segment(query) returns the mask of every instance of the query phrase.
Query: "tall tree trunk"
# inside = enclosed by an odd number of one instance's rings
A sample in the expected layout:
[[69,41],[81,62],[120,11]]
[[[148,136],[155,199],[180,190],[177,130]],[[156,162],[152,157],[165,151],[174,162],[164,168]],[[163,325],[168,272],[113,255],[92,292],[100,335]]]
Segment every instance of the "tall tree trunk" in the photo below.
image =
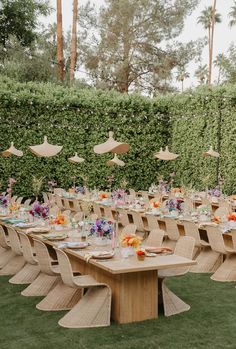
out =
[[211,85],[212,76],[212,72],[213,56],[213,52],[214,36],[215,21],[216,5],[217,0],[214,0],[213,6],[212,19],[212,25],[211,36],[211,40],[210,57],[209,74],[209,85]]
[[62,2],[61,0],[57,0],[57,53],[58,71],[59,78],[62,82],[64,79],[64,65],[63,46],[63,39],[62,20]]
[[73,3],[73,20],[72,29],[71,48],[71,53],[70,72],[70,79],[71,83],[74,79],[75,77],[75,68],[77,60],[77,26],[78,8],[78,0],[74,0]]
[[210,78],[210,74],[211,58],[211,28],[209,25],[208,30],[208,51],[209,55],[208,70],[208,76],[207,78],[209,84]]

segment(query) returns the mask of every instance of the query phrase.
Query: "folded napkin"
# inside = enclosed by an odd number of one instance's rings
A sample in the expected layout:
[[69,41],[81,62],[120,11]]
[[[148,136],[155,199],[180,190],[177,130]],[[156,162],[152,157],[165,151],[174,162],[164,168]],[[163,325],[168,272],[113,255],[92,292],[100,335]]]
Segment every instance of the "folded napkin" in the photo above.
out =
[[60,234],[53,233],[49,234],[42,234],[42,237],[45,239],[54,239],[63,238],[67,238],[67,235],[65,234]]
[[58,245],[58,248],[63,249],[68,248],[72,248],[70,247],[74,248],[78,247],[78,249],[82,247],[84,247],[88,246],[88,243],[84,242],[63,242],[65,243],[60,243],[62,244]]
[[104,258],[108,256],[114,255],[114,253],[110,251],[90,251],[84,255],[84,257],[87,263],[91,258],[95,257],[93,258],[100,257],[104,257]]
[[14,224],[14,227],[23,228],[28,228],[37,226],[39,224],[36,222],[30,222],[28,223],[21,222]]
[[23,223],[26,221],[23,219],[18,218],[20,219],[17,218],[11,218],[9,219],[10,218],[4,220],[4,221],[11,224],[18,223]]
[[43,227],[36,227],[30,228],[26,230],[26,234],[33,233],[43,233],[50,232],[50,228],[49,227],[45,227],[41,226]]
[[199,224],[199,228],[206,226],[209,226],[216,227],[219,225],[217,223],[213,222],[202,222],[200,223]]

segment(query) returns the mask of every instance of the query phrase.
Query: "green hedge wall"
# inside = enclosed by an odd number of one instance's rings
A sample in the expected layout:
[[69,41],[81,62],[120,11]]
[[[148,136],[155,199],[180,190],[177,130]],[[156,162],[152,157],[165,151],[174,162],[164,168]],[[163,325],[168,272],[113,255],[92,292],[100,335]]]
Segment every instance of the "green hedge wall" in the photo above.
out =
[[[115,178],[114,186],[119,186],[122,179],[126,179],[129,186],[139,189],[148,187],[156,178],[159,173],[169,174],[172,164],[162,164],[154,159],[153,154],[164,144],[169,144],[169,120],[168,109],[161,99],[154,102],[147,98],[138,96],[127,96],[116,93],[87,90],[76,90],[48,84],[22,84],[3,78],[0,81],[0,110],[1,134],[0,151],[8,148],[10,141],[14,140],[15,146],[24,151],[24,156],[20,158],[11,157],[6,159],[0,158],[0,168],[3,188],[6,187],[7,178],[11,175],[18,180],[15,190],[22,195],[32,195],[32,174],[37,177],[45,176],[45,185],[50,178],[56,179],[59,186],[68,187],[73,183],[72,177],[76,175],[78,184],[82,182],[80,176],[87,176],[89,187],[107,188],[107,176],[113,174]],[[119,157],[126,162],[125,168],[107,168],[106,161],[113,155],[94,155],[93,150],[94,145],[105,141],[109,130],[114,130],[116,139],[129,142],[131,146],[130,152]],[[43,135],[47,135],[50,143],[64,145],[63,151],[57,156],[52,158],[37,158],[27,150],[27,146],[43,143]],[[67,158],[74,155],[75,150],[87,160],[82,165],[68,164]]]
[[[122,95],[117,93],[91,90],[77,90],[73,88],[66,88],[51,84],[19,83],[0,76],[0,112],[1,132],[0,151],[5,150],[13,140],[16,147],[25,151],[22,158],[0,158],[0,174],[2,189],[6,189],[7,177],[12,176],[18,180],[14,191],[25,196],[32,195],[32,175],[39,177],[44,176],[45,189],[48,179],[55,179],[59,185],[66,188],[72,185],[74,175],[78,184],[82,184],[85,175],[90,187],[107,188],[107,176],[113,174],[115,178],[114,186],[119,186],[123,179],[128,180],[128,187],[139,189],[147,189],[151,183],[156,181],[158,175],[168,176],[169,172],[176,171],[176,184],[191,184],[198,189],[214,185],[216,181],[217,160],[212,158],[204,158],[201,153],[208,149],[210,145],[221,148],[220,172],[224,179],[224,190],[228,193],[236,192],[236,154],[236,87],[230,86],[211,89],[206,88],[200,89],[195,92],[151,99],[137,95]],[[108,130],[114,130],[116,139],[129,142],[131,146],[130,152],[119,157],[126,162],[125,168],[108,168],[105,163],[112,155],[97,155],[93,153],[93,145],[106,141]],[[37,158],[29,152],[28,145],[41,144],[46,134],[50,143],[64,145],[63,151],[54,158]],[[167,163],[154,159],[153,154],[166,144],[181,156],[176,161]],[[76,150],[86,160],[82,165],[68,164],[67,158],[74,155]]]

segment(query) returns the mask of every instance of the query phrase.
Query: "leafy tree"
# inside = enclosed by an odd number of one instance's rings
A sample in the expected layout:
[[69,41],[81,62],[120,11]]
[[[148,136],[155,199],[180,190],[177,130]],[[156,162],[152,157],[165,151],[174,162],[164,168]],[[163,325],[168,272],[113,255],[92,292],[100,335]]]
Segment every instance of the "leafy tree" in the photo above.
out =
[[49,2],[44,0],[16,0],[12,1],[8,0],[0,0],[0,44],[6,47],[11,37],[14,36],[19,41],[22,46],[27,46],[31,45],[37,36],[37,32],[39,16],[43,15],[46,16],[50,11]]
[[223,82],[226,82],[235,84],[236,82],[236,46],[232,43],[229,48],[227,52],[227,55],[221,54],[217,56],[216,63],[220,71],[220,72]]
[[214,24],[217,23],[221,23],[221,16],[220,14],[216,12],[215,7],[211,6],[209,6],[204,9],[199,17],[197,22],[203,26],[208,32],[208,44],[209,54],[208,75],[208,84],[211,84],[211,73],[212,69],[213,53],[213,44],[214,28]]
[[207,80],[208,74],[208,70],[207,65],[200,65],[195,72],[195,76],[198,80],[200,84],[204,84]]
[[195,9],[199,2],[195,0],[118,0],[106,0],[106,4],[96,14],[96,9],[89,2],[79,9],[79,24],[80,32],[79,36],[80,58],[80,64],[83,64],[92,78],[95,85],[104,88],[116,89],[121,92],[127,92],[137,86],[141,89],[154,92],[160,90],[161,86],[167,86],[172,79],[172,70],[180,64],[179,59],[184,51],[184,65],[193,59],[196,54],[201,52],[199,48],[201,41],[185,44],[180,44],[176,40],[183,30],[185,18]]
[[229,26],[232,27],[236,25],[236,1],[234,1],[234,5],[232,6],[230,11],[229,14],[230,19]]
[[177,73],[176,80],[180,82],[181,82],[181,89],[183,93],[184,87],[184,80],[188,78],[190,76],[188,72],[186,71],[185,67],[179,67]]

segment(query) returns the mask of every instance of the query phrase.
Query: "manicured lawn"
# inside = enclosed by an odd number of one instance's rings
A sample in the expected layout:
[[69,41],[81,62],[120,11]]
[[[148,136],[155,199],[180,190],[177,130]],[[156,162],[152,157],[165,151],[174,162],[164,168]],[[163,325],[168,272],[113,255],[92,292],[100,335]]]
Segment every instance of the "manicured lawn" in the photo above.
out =
[[57,322],[65,312],[48,313],[39,311],[34,306],[42,298],[32,298],[20,296],[20,291],[25,287],[8,284],[8,277],[0,277],[0,349],[95,349],[99,348],[126,349],[160,349],[169,349],[222,348],[236,348],[236,290],[233,283],[222,283],[210,281],[209,275],[190,274],[184,277],[169,281],[168,285],[187,302],[192,305],[191,310],[180,315],[167,318],[160,316],[158,320],[148,321],[126,325],[118,325],[113,323],[109,328],[103,328],[80,330],[74,330],[64,329],[58,326]]

